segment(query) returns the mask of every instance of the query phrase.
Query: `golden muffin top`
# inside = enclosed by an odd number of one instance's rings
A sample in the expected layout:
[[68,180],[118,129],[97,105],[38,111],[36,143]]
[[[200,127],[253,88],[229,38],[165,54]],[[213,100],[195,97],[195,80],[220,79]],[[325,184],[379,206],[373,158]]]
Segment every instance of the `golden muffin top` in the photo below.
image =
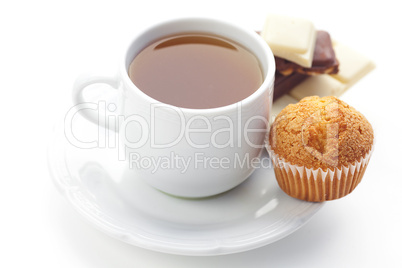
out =
[[366,156],[372,147],[374,139],[374,133],[371,125],[365,117],[355,109],[344,102],[332,96],[320,98],[317,96],[303,98],[298,104],[290,104],[279,113],[271,127],[269,135],[269,143],[272,150],[278,155],[286,161],[292,164],[312,168],[332,169],[344,165],[352,164]]

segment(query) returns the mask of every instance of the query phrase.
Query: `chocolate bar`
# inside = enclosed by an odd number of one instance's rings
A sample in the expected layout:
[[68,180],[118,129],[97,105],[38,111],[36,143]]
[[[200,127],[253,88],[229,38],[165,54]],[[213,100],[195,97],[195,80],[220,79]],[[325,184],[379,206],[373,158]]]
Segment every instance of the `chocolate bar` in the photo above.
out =
[[337,42],[332,42],[329,33],[325,31],[316,31],[312,23],[306,20],[283,16],[269,15],[263,29],[260,34],[270,46],[275,57],[276,64],[276,68],[273,100],[278,103],[277,108],[283,107],[287,103],[292,103],[310,95],[317,95],[321,97],[331,95],[338,97],[354,84],[368,73],[375,68],[375,64],[369,59],[357,52]]
[[290,75],[286,76],[283,75],[277,72],[275,73],[274,92],[273,99],[274,101],[283,95],[287,93],[293,88],[300,83],[305,80],[308,76],[303,74],[298,73],[294,73]]
[[336,58],[334,50],[332,44],[330,36],[327,31],[317,31],[315,48],[312,63],[312,67],[308,68],[299,65],[295,63],[279,57],[275,57],[277,71],[284,75],[289,75],[295,72],[308,75],[325,74],[334,74],[338,73],[339,69],[339,63]]

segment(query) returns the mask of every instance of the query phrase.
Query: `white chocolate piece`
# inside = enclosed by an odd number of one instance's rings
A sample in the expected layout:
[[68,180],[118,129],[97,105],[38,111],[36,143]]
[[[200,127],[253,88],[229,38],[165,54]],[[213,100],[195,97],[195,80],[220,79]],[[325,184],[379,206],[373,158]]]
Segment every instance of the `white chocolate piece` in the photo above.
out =
[[289,93],[293,98],[300,100],[305,97],[310,96],[317,96],[321,97],[328,96],[334,96],[338,97],[344,92],[346,88],[345,84],[344,84],[331,76],[326,74],[321,75],[317,75],[309,77],[301,83],[293,88]]
[[308,51],[310,47],[311,39],[312,35],[315,31],[313,24],[309,21],[304,19],[285,16],[275,15],[271,15],[267,16],[263,32],[265,37],[271,48],[280,48],[285,50],[289,52],[304,53]]
[[261,35],[269,45],[274,55],[288,60],[307,68],[311,67],[314,51],[316,39],[316,31],[312,22],[304,19],[285,16],[275,15],[271,15],[267,16],[265,24],[261,33]]
[[289,104],[294,104],[298,102],[298,100],[294,98],[287,94],[285,94],[274,101],[271,112],[273,116],[277,116],[280,112],[283,109]]
[[339,62],[339,72],[331,76],[344,83],[345,83],[347,87],[350,87],[372,70],[375,68],[375,64],[369,59],[363,55],[352,49],[338,42],[334,44],[334,50],[337,58]]

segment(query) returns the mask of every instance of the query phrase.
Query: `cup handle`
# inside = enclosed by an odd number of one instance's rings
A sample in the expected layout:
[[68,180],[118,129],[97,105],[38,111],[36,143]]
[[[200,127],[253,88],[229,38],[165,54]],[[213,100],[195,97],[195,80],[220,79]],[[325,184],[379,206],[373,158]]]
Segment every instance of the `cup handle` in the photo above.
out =
[[[116,91],[116,95],[119,88],[119,81],[117,76],[103,76],[91,74],[83,74],[78,77],[75,81],[73,87],[72,96],[74,106],[79,105],[90,102],[90,100],[85,100],[83,94],[86,88],[91,85],[96,84],[105,84],[109,86]],[[91,122],[106,128],[110,128],[106,124],[106,122],[90,109],[80,109],[79,111],[82,116]]]

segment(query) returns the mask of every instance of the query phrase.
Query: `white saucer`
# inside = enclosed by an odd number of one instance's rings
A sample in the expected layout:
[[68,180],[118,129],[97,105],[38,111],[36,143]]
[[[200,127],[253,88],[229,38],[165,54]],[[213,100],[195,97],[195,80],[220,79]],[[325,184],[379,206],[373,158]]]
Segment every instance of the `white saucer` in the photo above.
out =
[[[272,167],[258,168],[248,180],[233,190],[213,197],[200,199],[185,199],[169,196],[147,185],[139,178],[129,177],[127,162],[117,160],[117,148],[79,149],[67,141],[63,121],[56,129],[48,151],[48,162],[53,179],[58,188],[77,211],[97,228],[109,235],[130,244],[152,250],[173,254],[207,256],[234,253],[249,250],[272,243],[290,234],[299,228],[321,208],[324,204],[300,201],[285,195],[277,185]],[[98,127],[77,115],[73,119],[75,137],[82,141],[92,141],[100,138]],[[262,157],[269,158],[265,152]],[[112,140],[111,133],[107,139]]]

